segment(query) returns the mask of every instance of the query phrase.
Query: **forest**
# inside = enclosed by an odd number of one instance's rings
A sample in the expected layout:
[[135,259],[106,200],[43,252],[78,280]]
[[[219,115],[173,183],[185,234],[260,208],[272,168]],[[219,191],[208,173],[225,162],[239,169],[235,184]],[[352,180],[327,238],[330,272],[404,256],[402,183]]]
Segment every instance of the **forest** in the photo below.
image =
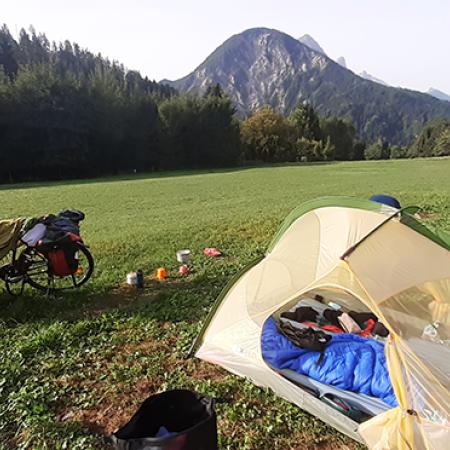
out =
[[15,39],[5,24],[0,30],[0,183],[11,183],[29,180],[84,178],[123,173],[175,169],[224,167],[253,163],[262,163],[400,158],[407,157],[450,155],[450,122],[444,119],[428,125],[409,148],[392,146],[381,138],[367,144],[359,139],[350,120],[344,117],[319,117],[311,104],[300,104],[288,118],[267,106],[244,118],[238,118],[234,105],[219,85],[210,86],[203,96],[181,95],[173,88],[141,76],[139,72],[126,69],[123,65],[82,48],[68,41],[60,43],[50,42],[44,34],[22,29]]

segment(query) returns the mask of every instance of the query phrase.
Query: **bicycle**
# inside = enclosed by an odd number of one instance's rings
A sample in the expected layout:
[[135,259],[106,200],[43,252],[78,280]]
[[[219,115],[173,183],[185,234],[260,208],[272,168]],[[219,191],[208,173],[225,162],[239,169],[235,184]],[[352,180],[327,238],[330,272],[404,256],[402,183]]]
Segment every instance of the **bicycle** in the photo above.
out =
[[[25,245],[24,249],[19,253],[21,242],[20,240],[12,251],[11,262],[0,268],[0,279],[4,281],[8,293],[15,297],[23,294],[26,285],[49,294],[81,287],[91,278],[94,270],[94,260],[90,252],[78,234],[70,232],[59,232],[56,239],[43,239],[34,246]],[[78,221],[74,224],[78,227]]]

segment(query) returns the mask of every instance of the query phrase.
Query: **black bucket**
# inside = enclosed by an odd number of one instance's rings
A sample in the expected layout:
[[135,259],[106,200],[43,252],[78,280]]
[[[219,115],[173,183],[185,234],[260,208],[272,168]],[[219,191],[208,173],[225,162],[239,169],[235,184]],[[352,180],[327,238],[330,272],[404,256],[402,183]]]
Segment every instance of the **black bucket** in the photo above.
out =
[[188,390],[172,390],[151,396],[144,402],[127,424],[111,435],[111,440],[116,449],[121,450],[218,450],[217,437],[217,425],[213,399]]

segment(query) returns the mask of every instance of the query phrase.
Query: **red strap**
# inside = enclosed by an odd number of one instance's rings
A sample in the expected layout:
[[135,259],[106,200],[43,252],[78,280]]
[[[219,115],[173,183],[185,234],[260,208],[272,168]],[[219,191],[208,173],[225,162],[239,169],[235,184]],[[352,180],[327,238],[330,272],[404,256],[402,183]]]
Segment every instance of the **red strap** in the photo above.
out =
[[373,319],[369,319],[367,322],[367,326],[366,327],[359,335],[363,337],[368,337],[366,336],[370,335],[374,328],[376,323]]
[[343,330],[333,325],[326,325],[320,326],[316,323],[306,321],[301,323],[305,325],[316,329],[319,328],[323,330],[328,331],[335,333],[343,333]]
[[343,330],[340,328],[336,326],[332,325],[324,325],[320,327],[322,328],[321,329],[328,331],[330,331],[334,333],[343,333]]

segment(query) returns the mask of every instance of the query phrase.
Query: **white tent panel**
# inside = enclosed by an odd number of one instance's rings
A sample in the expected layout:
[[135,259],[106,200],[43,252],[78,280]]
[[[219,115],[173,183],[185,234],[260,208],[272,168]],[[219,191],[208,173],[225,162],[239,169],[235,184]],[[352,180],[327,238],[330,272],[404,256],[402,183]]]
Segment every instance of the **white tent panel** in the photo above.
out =
[[392,220],[387,223],[365,240],[363,245],[359,245],[348,258],[348,263],[374,301],[379,303],[411,287],[432,281],[450,277],[450,252],[419,233],[396,221]]
[[316,279],[322,277],[332,269],[340,258],[349,248],[362,239],[371,231],[381,224],[387,218],[384,214],[364,210],[348,208],[331,207],[314,210],[314,214],[319,218],[320,224],[319,235],[320,233],[320,249],[319,256],[316,268]]

